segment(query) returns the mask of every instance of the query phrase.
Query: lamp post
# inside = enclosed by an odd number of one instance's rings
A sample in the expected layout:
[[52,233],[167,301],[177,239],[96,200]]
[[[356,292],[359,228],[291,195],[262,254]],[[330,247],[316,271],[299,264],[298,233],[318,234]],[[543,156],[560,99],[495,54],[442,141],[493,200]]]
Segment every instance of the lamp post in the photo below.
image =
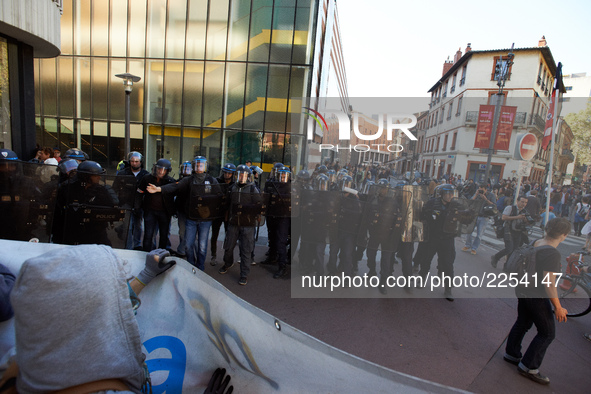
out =
[[499,73],[497,85],[499,86],[499,91],[494,95],[496,100],[491,137],[489,145],[486,170],[485,175],[485,182],[488,182],[490,176],[492,155],[494,150],[494,144],[496,137],[501,112],[501,108],[503,101],[503,89],[508,75],[508,71],[513,62],[514,54],[512,53],[514,45],[512,43],[511,50],[507,56],[507,59],[504,63],[501,55],[499,61],[495,67],[495,71]]
[[127,73],[114,75],[117,77],[123,79],[123,83],[125,87],[126,98],[125,103],[125,151],[124,156],[130,152],[130,97],[133,87],[133,82],[138,82],[142,79],[140,77]]

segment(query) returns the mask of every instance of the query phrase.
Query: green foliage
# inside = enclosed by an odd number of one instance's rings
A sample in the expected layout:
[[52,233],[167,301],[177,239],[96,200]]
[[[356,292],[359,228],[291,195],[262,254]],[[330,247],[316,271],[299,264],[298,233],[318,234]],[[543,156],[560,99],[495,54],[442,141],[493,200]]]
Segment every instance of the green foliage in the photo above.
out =
[[591,162],[591,103],[589,103],[585,109],[577,113],[570,113],[565,118],[573,133],[573,141],[571,145],[572,151],[576,155],[578,163],[587,163]]

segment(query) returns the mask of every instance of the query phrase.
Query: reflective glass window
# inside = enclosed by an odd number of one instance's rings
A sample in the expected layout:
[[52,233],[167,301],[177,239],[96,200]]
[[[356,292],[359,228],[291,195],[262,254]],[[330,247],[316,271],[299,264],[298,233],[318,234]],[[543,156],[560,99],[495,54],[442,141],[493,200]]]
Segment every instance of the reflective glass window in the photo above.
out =
[[272,41],[270,57],[270,62],[281,63],[289,63],[291,60],[291,52],[293,39],[293,35],[295,12],[295,3],[291,0],[275,0],[273,20],[273,28],[271,40]]
[[209,129],[203,128],[203,136],[199,152],[208,159],[208,173],[215,177],[219,176],[221,168],[221,156],[220,147],[221,131],[216,129]]
[[109,10],[109,0],[95,0],[91,2],[92,6],[92,24],[91,29],[92,33],[91,40],[91,51],[93,56],[108,56],[109,40],[108,28]]
[[104,119],[108,118],[107,110],[108,106],[107,84],[110,79],[108,72],[108,60],[100,58],[92,58],[92,96],[93,118]]
[[263,130],[265,104],[265,100],[267,81],[267,65],[249,64],[247,67],[246,92],[246,102],[244,124],[244,128],[259,130]]
[[310,68],[308,67],[293,66],[291,69],[290,84],[290,91],[289,95],[290,99],[290,111],[289,109],[286,125],[286,132],[303,132],[303,130],[297,131],[292,131],[292,116],[300,117],[299,109],[302,107],[298,102],[294,102],[296,98],[307,97]]
[[193,158],[199,154],[201,130],[200,128],[196,128],[184,127],[182,133],[183,133],[182,144],[182,154],[180,158],[181,162],[184,161],[192,161]]
[[242,63],[228,63],[226,81],[226,86],[225,127],[236,128],[242,128],[244,112],[244,101],[246,72],[246,64]]
[[183,79],[183,61],[167,61],[165,66],[166,70],[165,77],[165,88],[166,92],[165,97],[165,104],[167,115],[163,122],[170,124],[181,124],[182,97]]
[[148,112],[147,117],[147,121],[151,123],[161,123],[166,116],[166,114],[163,108],[162,96],[163,86],[163,61],[156,60],[152,61],[149,60],[147,64],[148,69],[146,75],[147,80],[145,85],[147,90],[146,92],[147,108]]
[[151,58],[163,58],[164,56],[165,32],[166,12],[166,0],[151,0],[149,3],[149,7],[147,25],[147,56]]
[[44,130],[41,141],[39,141],[41,147],[53,147],[58,139],[58,130],[59,128],[57,119],[53,118],[44,118]]
[[228,13],[229,1],[210,1],[209,16],[207,31],[206,56],[206,59],[211,60],[224,60],[226,52],[226,41],[228,29]]
[[204,95],[203,104],[204,127],[221,127],[221,123],[223,99],[223,92],[225,68],[225,64],[222,62],[206,62],[205,69]]
[[195,61],[191,62],[187,61],[185,65],[184,99],[183,117],[184,115],[183,123],[186,125],[197,126],[201,126],[201,119],[203,84],[203,73],[204,63]]
[[[90,24],[91,16],[91,2],[84,0],[76,0],[75,2],[76,16],[74,25],[75,49],[75,54],[78,55],[86,56],[90,55],[90,32],[91,22]],[[71,26],[71,22],[66,24],[62,19],[61,24],[64,25]],[[63,36],[62,38],[62,45],[63,43]]]
[[61,15],[60,28],[60,46],[61,54],[73,54],[72,47],[73,38],[72,27],[73,9],[71,1],[65,1],[62,7],[63,14]]
[[110,100],[109,98],[110,112],[109,119],[114,120],[125,120],[125,88],[122,79],[115,76],[117,74],[126,73],[126,63],[124,59],[116,60],[110,59],[111,70],[111,74],[109,78],[111,86],[110,89]]
[[76,77],[74,81],[75,85],[76,105],[77,117],[91,118],[91,62],[89,57],[84,58],[76,57],[75,60],[75,73]]
[[187,37],[191,38],[186,41],[186,59],[204,59],[205,47],[206,21],[208,0],[189,0],[188,6],[189,8],[189,19],[187,25]]
[[248,33],[250,18],[250,10],[251,0],[233,0],[231,10],[231,19],[229,29],[228,60],[246,60],[246,58],[248,47]]
[[111,56],[125,57],[127,53],[127,2],[122,2],[119,0],[111,0],[112,3],[111,8],[110,35],[110,44]]
[[147,2],[144,0],[130,0],[129,5],[130,9],[129,14],[129,35],[128,39],[129,43],[129,57],[145,57],[146,25],[146,12]]
[[56,74],[56,58],[51,58],[49,59],[41,59],[40,63],[42,86],[42,107],[43,115],[48,115],[57,116],[57,107],[56,109],[57,99]]
[[[3,147],[8,147],[12,146],[11,137],[11,118],[10,103],[9,99],[10,95],[9,82],[8,53],[7,43],[4,38],[0,37],[0,133],[0,144],[3,144]],[[35,100],[39,99],[36,95]],[[36,112],[38,112],[36,107]]]
[[272,12],[273,0],[253,0],[252,5],[250,32],[250,43],[248,57],[249,61],[267,62],[269,59],[269,52]]
[[144,107],[143,105],[144,101],[145,79],[144,72],[145,74],[144,66],[145,64],[143,59],[134,59],[128,61],[128,69],[130,74],[143,78],[138,82],[134,83],[130,99],[130,120],[133,122],[143,122]]
[[177,0],[169,4],[169,6],[166,41],[166,58],[173,58],[182,59],[184,55],[185,42],[186,22],[187,11],[186,6],[187,0]]
[[313,3],[311,0],[299,0],[297,4],[293,52],[292,59],[292,63],[297,64],[311,64],[312,49],[313,47],[312,38],[312,28],[313,24],[311,20],[311,7]]
[[264,133],[264,135],[262,143],[263,147],[262,154],[263,167],[262,167],[265,172],[270,172],[274,163],[277,162],[283,162],[283,151],[284,147],[285,135],[281,133]]
[[267,98],[265,120],[265,130],[278,131],[284,132],[286,125],[287,102],[289,86],[289,76],[290,66],[271,65],[269,69],[269,74],[267,90]]
[[249,160],[253,162],[253,164],[259,164],[261,155],[261,142],[263,133],[259,132],[241,132],[225,130],[224,135],[222,158],[223,163],[231,162],[237,165],[242,164]]
[[59,110],[60,116],[67,116],[72,117],[74,113],[73,71],[73,61],[72,57],[61,56],[57,58],[58,62],[58,83],[57,83],[59,103]]
[[59,147],[63,154],[70,147],[76,146],[76,136],[74,132],[74,124],[73,119],[60,119],[60,128],[59,145],[57,141],[50,147]]

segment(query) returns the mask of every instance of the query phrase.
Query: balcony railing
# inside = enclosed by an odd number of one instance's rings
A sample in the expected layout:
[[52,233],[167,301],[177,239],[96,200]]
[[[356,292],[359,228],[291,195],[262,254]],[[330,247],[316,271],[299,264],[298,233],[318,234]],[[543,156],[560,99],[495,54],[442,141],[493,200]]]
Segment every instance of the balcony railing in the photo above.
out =
[[572,155],[572,151],[569,149],[564,149],[561,151],[561,155],[564,156],[572,162],[575,159],[573,153]]
[[527,116],[527,113],[525,112],[517,112],[516,115],[514,123],[516,125],[525,125]]
[[531,120],[530,121],[530,125],[534,126],[540,133],[544,134],[545,126],[545,120],[540,116],[536,114],[535,114]]

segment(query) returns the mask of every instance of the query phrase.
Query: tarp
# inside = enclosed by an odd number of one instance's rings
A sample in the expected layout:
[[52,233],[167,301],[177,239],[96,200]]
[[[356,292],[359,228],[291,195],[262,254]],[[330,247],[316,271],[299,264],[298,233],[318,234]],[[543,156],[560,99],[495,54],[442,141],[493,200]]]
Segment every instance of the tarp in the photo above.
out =
[[[177,259],[177,265],[151,282],[140,294],[141,305],[136,314],[151,376],[154,394],[165,393],[202,393],[216,368],[227,368],[236,393],[297,393],[301,392],[320,393],[391,393],[395,392],[416,393],[433,392],[448,393],[460,391],[397,372],[366,361],[330,346],[300,331],[242,300],[206,274],[194,268],[183,260]],[[16,273],[25,260],[64,246],[59,245],[0,240],[0,247],[4,252],[0,257],[0,262]],[[12,319],[0,324],[0,357],[6,355],[14,345],[14,328]],[[145,261],[145,252],[125,250],[114,250],[118,255],[130,264],[130,277],[140,271]],[[93,361],[89,355],[89,367]]]

